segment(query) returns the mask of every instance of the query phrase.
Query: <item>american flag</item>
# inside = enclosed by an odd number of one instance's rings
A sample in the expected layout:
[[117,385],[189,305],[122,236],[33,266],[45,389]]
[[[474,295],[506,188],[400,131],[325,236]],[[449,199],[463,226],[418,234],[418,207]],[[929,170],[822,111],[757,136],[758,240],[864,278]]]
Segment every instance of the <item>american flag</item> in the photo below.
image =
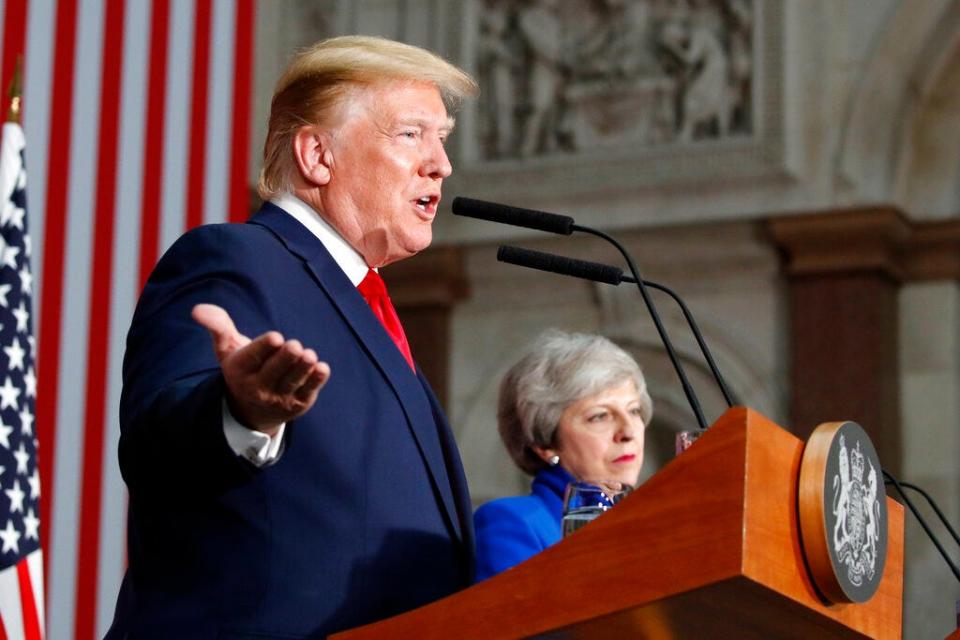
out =
[[39,529],[40,495],[40,480],[37,462],[37,440],[34,426],[37,384],[35,364],[36,348],[31,317],[33,284],[30,266],[31,246],[26,217],[26,175],[24,163],[24,135],[18,123],[5,123],[3,128],[0,152],[0,296],[0,395],[0,542],[0,636],[12,639],[39,639],[43,637],[43,576]]
[[[253,52],[256,0],[0,0],[2,20],[0,86],[5,92],[19,56],[23,62],[23,129],[27,138],[30,179],[27,186],[33,244],[37,396],[35,434],[39,442],[42,493],[39,516],[45,563],[47,637],[86,640],[102,637],[110,625],[126,560],[126,494],[117,461],[120,372],[126,332],[143,282],[166,247],[187,229],[202,223],[244,220],[249,210]],[[17,469],[2,462],[7,468],[0,480],[6,490]],[[3,423],[19,427],[19,416],[4,408]],[[6,320],[0,347],[10,346]]]

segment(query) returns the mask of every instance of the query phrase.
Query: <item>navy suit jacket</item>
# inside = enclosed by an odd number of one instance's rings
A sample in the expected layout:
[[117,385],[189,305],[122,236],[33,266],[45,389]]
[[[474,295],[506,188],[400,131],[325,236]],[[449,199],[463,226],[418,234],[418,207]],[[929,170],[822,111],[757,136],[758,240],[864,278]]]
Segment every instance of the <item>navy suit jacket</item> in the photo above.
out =
[[476,577],[477,581],[483,580],[524,561],[560,540],[563,497],[566,485],[574,479],[568,472],[558,465],[540,471],[533,481],[530,495],[496,499],[479,507],[474,516],[477,544],[477,562]]
[[[283,210],[267,203],[247,224],[210,225],[186,233],[161,259],[141,295],[128,336],[121,403],[120,467],[130,495],[128,529],[129,561],[109,638],[315,638],[412,609],[469,585],[473,577],[474,544],[468,492],[459,455],[446,419],[426,381],[412,370],[358,292],[316,237]],[[331,366],[331,376],[311,410],[287,425],[280,460],[259,470],[234,454],[223,435],[224,382],[207,332],[190,318],[191,307],[203,301],[224,307],[241,333],[253,337],[273,329],[314,349]]]

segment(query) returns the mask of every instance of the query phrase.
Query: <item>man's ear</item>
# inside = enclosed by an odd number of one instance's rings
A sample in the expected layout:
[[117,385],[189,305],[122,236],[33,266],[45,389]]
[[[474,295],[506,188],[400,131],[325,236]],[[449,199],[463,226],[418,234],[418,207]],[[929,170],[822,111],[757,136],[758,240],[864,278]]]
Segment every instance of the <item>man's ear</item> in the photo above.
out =
[[330,150],[330,136],[313,125],[307,125],[300,128],[294,136],[293,145],[294,157],[300,173],[304,180],[314,186],[324,186],[330,181],[333,156]]

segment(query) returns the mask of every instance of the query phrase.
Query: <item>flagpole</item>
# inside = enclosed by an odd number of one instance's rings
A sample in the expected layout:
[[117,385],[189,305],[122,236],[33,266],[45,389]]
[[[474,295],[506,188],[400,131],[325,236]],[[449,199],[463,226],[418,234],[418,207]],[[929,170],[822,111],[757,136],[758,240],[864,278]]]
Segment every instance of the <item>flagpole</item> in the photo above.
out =
[[13,76],[7,93],[9,100],[9,106],[6,121],[20,124],[21,120],[21,103],[22,95],[21,80],[22,56],[18,56]]

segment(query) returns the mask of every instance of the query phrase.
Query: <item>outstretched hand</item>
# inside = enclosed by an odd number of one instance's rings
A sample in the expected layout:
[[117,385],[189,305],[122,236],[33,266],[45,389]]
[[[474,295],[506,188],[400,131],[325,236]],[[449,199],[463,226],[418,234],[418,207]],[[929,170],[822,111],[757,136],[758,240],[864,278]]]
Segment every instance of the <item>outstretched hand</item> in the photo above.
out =
[[212,304],[197,304],[192,311],[192,318],[210,332],[215,354],[220,363],[228,393],[227,401],[232,414],[241,424],[272,436],[276,433],[280,425],[305,413],[314,403],[320,390],[330,376],[329,365],[320,361],[312,349],[304,348],[298,340],[287,340],[278,332],[270,331],[252,340],[238,331],[228,313],[220,307]]

